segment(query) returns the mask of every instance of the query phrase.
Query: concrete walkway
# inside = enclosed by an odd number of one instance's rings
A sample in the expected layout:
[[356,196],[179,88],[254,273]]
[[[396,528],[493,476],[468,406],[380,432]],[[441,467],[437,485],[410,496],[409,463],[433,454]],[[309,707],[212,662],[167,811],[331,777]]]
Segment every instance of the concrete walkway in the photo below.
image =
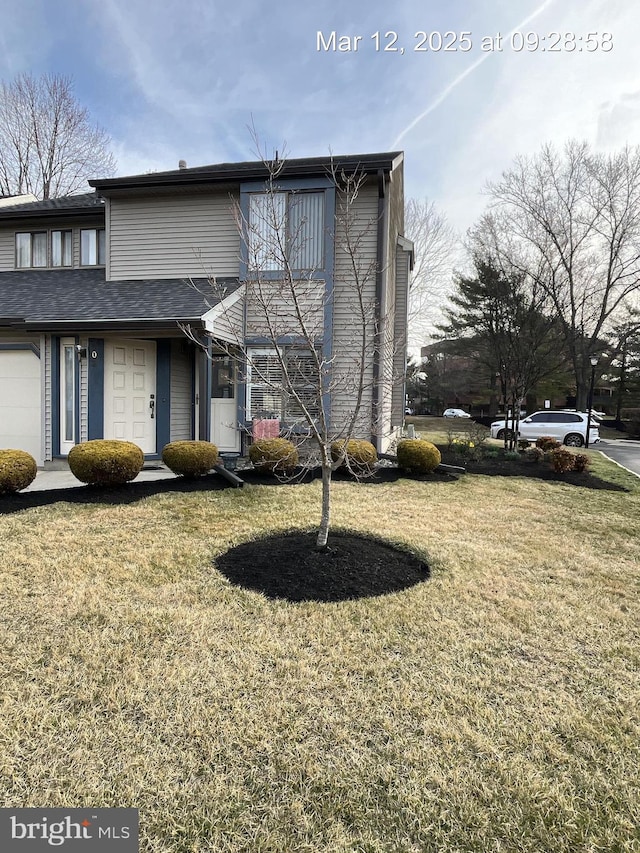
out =
[[[38,470],[36,478],[30,486],[25,489],[20,493],[80,487],[85,485],[74,476],[69,469],[59,470]],[[173,479],[177,476],[164,466],[160,466],[142,470],[133,482],[152,481],[167,479]]]

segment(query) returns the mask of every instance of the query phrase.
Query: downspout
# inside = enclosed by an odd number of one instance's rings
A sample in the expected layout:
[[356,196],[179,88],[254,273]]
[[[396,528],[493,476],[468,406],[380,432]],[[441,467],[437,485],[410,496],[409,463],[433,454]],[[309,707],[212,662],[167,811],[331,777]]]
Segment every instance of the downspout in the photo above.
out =
[[[384,172],[381,168],[377,173],[378,181],[378,210],[377,233],[376,274],[375,314],[376,330],[374,336],[373,369],[373,383],[372,408],[373,422],[377,426],[380,421],[380,390],[379,386],[380,372],[382,332],[381,325],[382,321],[381,304],[382,300],[383,268],[385,254],[384,247],[384,236],[386,232],[386,219],[387,207],[385,193],[385,179]],[[372,428],[371,441],[378,450],[380,449],[379,437]]]

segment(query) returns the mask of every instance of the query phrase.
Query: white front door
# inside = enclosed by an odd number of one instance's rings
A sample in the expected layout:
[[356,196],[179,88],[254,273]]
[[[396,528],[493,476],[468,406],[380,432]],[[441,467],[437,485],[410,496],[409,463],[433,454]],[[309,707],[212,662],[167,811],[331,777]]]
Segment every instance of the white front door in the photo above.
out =
[[211,440],[221,452],[240,452],[240,433],[238,426],[236,391],[236,363],[234,358],[222,355],[213,355],[211,367]]
[[105,358],[104,379],[105,383],[104,406],[104,438],[127,440],[136,444],[147,454],[156,453],[156,342],[140,340],[107,340],[105,342]]

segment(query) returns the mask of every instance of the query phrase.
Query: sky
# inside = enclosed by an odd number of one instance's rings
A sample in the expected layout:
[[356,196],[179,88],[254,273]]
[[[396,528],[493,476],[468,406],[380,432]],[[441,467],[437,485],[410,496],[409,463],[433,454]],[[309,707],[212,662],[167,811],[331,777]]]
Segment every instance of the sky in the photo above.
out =
[[120,175],[175,169],[182,158],[191,166],[257,158],[250,127],[254,127],[265,155],[284,150],[291,157],[404,150],[406,197],[429,198],[461,234],[469,228],[486,207],[485,182],[498,179],[518,155],[536,153],[544,143],[584,138],[597,150],[614,150],[640,140],[640,80],[639,75],[640,5],[628,0],[398,0],[322,0],[264,2],[245,0],[0,0],[0,79],[9,80],[19,73],[59,73],[73,77],[77,98],[111,137]]

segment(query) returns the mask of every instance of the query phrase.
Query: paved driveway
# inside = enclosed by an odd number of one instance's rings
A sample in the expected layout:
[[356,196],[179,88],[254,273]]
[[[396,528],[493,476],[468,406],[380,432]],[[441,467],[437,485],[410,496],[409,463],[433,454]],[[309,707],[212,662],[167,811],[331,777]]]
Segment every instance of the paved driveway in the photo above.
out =
[[621,439],[607,439],[602,441],[592,447],[603,452],[606,456],[622,465],[629,470],[640,476],[640,441],[632,441]]

